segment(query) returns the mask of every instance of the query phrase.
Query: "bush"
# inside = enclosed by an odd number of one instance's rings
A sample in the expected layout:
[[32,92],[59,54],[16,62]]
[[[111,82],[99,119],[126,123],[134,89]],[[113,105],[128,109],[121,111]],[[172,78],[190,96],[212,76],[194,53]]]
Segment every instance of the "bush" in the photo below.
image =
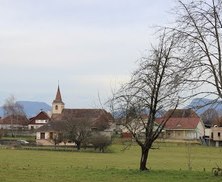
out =
[[105,152],[105,150],[110,144],[111,146],[111,137],[105,135],[100,133],[95,133],[97,134],[92,135],[90,139],[90,144],[92,144],[96,151],[98,148],[100,152]]

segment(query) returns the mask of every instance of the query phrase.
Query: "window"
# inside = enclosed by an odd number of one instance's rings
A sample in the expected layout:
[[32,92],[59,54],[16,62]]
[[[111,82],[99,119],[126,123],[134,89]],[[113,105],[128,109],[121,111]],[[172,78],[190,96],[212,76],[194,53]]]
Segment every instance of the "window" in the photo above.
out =
[[43,119],[41,120],[37,120],[34,122],[38,123],[42,124],[40,123],[46,123],[48,121]]
[[40,133],[40,139],[45,139],[45,133]]
[[220,132],[218,132],[218,137],[220,137]]
[[55,110],[58,110],[58,105],[56,105],[55,108]]

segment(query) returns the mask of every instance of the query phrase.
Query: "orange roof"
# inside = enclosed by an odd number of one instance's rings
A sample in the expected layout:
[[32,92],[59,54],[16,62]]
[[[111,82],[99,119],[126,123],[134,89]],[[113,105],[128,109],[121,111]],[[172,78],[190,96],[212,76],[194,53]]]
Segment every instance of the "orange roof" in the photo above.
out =
[[[200,122],[200,118],[199,117],[193,110],[189,109],[176,109],[170,118],[166,123],[165,128],[168,129],[196,129],[199,122]],[[165,115],[165,117],[155,119],[156,123],[161,124],[161,122],[169,116],[169,114],[171,114],[173,110],[169,110]]]
[[[170,118],[166,123],[165,128],[168,129],[196,129],[199,122],[200,122],[200,118]],[[156,121],[159,125],[163,120],[163,118],[158,118],[157,117]]]

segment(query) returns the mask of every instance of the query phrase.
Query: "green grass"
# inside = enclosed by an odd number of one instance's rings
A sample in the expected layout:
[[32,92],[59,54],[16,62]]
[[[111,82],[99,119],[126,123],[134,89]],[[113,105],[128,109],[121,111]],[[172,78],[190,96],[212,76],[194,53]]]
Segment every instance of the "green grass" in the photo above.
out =
[[71,152],[49,151],[21,150],[5,149],[0,149],[0,182],[35,182],[39,181],[54,182],[93,181],[121,182],[142,181],[156,181],[168,181],[172,182],[177,181],[202,181],[200,182],[222,181],[222,176],[218,176],[216,177],[211,174],[211,169],[217,164],[222,167],[222,148],[218,148],[198,146],[197,145],[191,146],[191,161],[192,171],[188,171],[187,162],[187,149],[186,145],[176,144],[160,144],[160,149],[151,150],[148,165],[151,169],[150,172],[140,172],[138,169],[139,163],[140,151],[137,146],[132,146],[129,150],[121,151],[123,146],[117,144],[110,147],[110,153],[78,152],[77,151]]

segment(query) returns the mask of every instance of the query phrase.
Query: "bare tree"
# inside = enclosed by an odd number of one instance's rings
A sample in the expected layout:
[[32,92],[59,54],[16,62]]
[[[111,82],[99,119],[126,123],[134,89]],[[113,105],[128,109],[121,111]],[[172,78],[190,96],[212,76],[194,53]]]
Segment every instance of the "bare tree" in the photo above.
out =
[[79,151],[82,145],[87,143],[88,140],[91,133],[91,125],[90,121],[86,118],[82,119],[75,118],[70,115],[71,116],[67,116],[66,119],[67,130],[64,135],[64,137],[74,142],[75,142],[76,146]]
[[21,105],[18,103],[16,101],[14,96],[10,96],[10,97],[6,99],[4,104],[3,107],[4,112],[4,116],[10,117],[11,127],[12,136],[14,136],[13,125],[14,124],[18,123],[18,116],[25,116],[25,115],[22,105]]
[[184,88],[185,83],[183,78],[188,74],[187,69],[183,67],[183,61],[177,57],[174,51],[175,50],[177,41],[173,37],[167,38],[164,32],[159,40],[159,44],[156,49],[153,47],[149,55],[141,59],[137,70],[133,74],[130,81],[119,90],[110,101],[113,109],[115,107],[115,113],[120,113],[119,117],[124,125],[132,135],[134,139],[141,148],[140,171],[148,170],[147,166],[148,155],[153,143],[158,137],[166,123],[173,113],[163,118],[162,122],[158,125],[155,124],[156,117],[162,113],[162,110],[171,108],[176,109],[180,100],[180,96],[179,94]]
[[174,37],[176,36],[178,41],[178,52],[182,55],[186,55],[187,61],[188,62],[192,63],[191,81],[192,83],[196,83],[196,86],[201,86],[204,84],[209,89],[201,92],[198,89],[198,93],[211,94],[218,96],[216,97],[222,98],[222,55],[221,51],[222,29],[222,23],[221,19],[222,11],[222,0],[178,0],[178,5],[173,12],[176,16],[176,20],[172,26],[167,28]]
[[214,109],[212,108],[210,108],[208,109],[200,115],[201,118],[205,125],[210,127],[214,125],[213,124],[217,123],[219,120],[219,116],[218,112]]
[[16,115],[25,115],[24,111],[23,110],[23,106],[16,102],[16,100],[14,96],[10,96],[10,97],[6,99],[4,105],[3,104],[4,114],[5,116]]
[[56,148],[56,147],[60,142],[64,141],[63,134],[60,132],[56,133],[54,133],[53,136],[52,141],[53,139],[55,150]]

